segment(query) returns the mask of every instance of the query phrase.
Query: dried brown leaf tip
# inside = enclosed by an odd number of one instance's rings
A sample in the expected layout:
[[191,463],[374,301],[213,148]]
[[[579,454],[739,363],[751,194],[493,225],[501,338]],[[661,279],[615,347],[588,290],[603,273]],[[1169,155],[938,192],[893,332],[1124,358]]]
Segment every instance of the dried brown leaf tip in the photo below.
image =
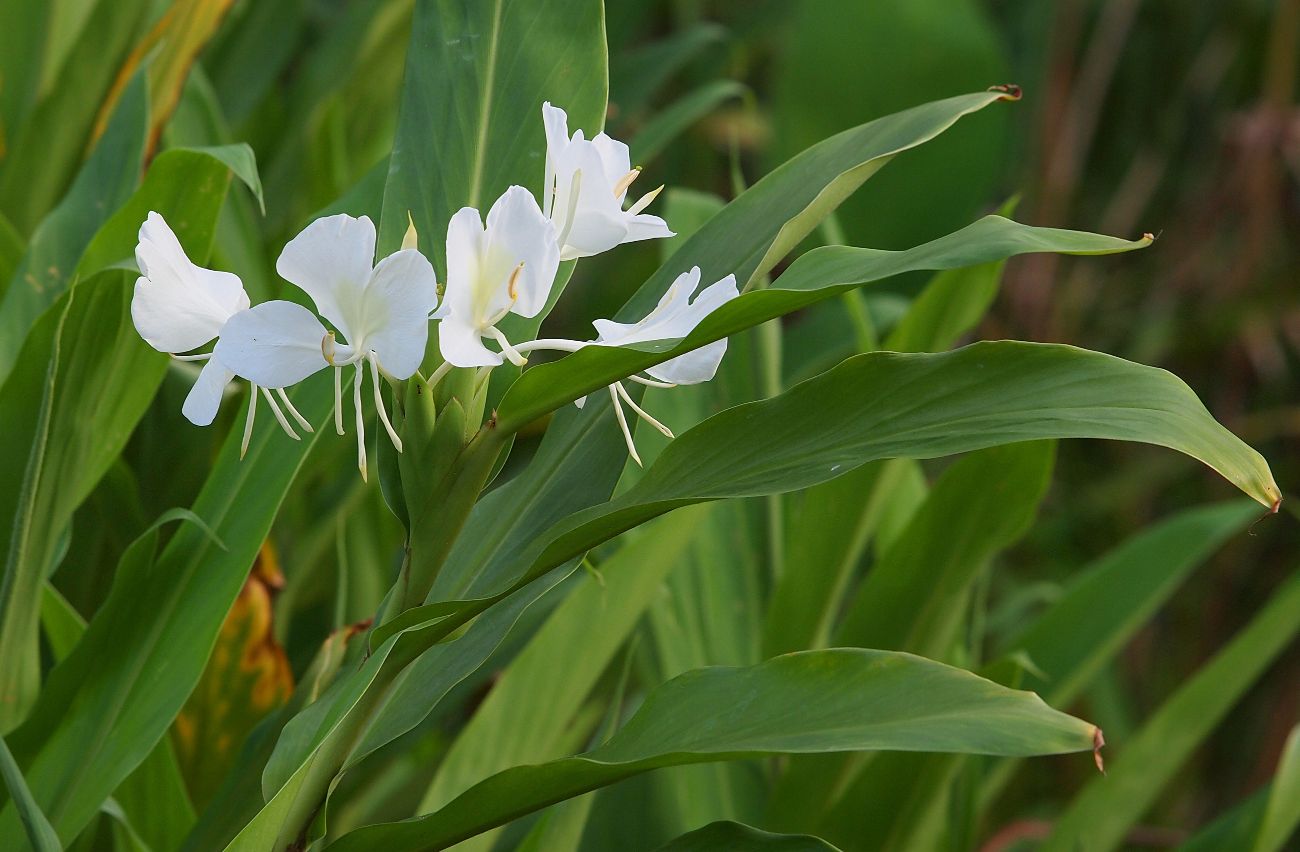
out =
[[989,91],[997,91],[1003,94],[1003,100],[1016,101],[1020,100],[1022,96],[1022,90],[1020,86],[1016,84],[1003,84],[989,87]]
[[1093,751],[1094,761],[1100,773],[1105,774],[1104,760],[1101,754],[1101,749],[1105,746],[1105,742],[1102,730],[1095,726],[1093,736]]

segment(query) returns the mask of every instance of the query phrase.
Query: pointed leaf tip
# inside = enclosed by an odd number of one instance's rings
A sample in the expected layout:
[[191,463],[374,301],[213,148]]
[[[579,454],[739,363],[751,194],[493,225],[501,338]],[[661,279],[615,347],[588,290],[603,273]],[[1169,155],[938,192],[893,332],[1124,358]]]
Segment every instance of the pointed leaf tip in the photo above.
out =
[[1020,100],[1023,95],[1022,88],[1016,84],[1002,84],[989,87],[988,91],[996,91],[1004,93],[1001,100],[1016,102]]

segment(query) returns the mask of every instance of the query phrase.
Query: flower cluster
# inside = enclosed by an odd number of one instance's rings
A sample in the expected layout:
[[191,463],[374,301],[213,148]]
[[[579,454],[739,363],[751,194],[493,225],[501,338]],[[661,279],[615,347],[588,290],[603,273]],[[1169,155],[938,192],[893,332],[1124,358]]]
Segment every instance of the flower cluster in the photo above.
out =
[[[587,141],[580,129],[569,135],[565,111],[546,103],[542,108],[547,144],[543,205],[525,188],[513,185],[490,207],[485,220],[477,209],[464,207],[450,218],[446,240],[447,275],[442,300],[433,267],[417,247],[413,227],[400,250],[375,263],[376,231],[370,219],[341,214],[315,220],[285,246],[275,266],[279,275],[302,290],[317,310],[292,301],[274,300],[252,306],[238,276],[195,266],[161,216],[151,212],[140,230],[136,256],[140,271],[132,302],[133,323],[146,343],[181,360],[205,362],[181,410],[196,425],[211,424],[227,386],[238,376],[251,384],[242,450],[247,450],[259,396],[266,401],[279,425],[293,440],[299,438],[291,420],[309,433],[313,427],[291,403],[285,389],[322,370],[334,368],[336,430],[343,435],[342,370],[354,367],[353,396],[359,467],[364,479],[367,470],[362,402],[364,379],[369,371],[378,417],[399,453],[403,445],[388,416],[380,390],[380,375],[399,381],[414,376],[424,358],[431,320],[437,322],[442,364],[428,381],[435,384],[453,367],[490,369],[507,361],[523,367],[527,352],[546,349],[572,352],[589,345],[618,346],[685,337],[714,309],[739,294],[732,274],[700,291],[700,269],[679,275],[651,313],[635,324],[596,320],[596,339],[511,341],[497,326],[508,314],[534,318],[546,307],[561,261],[594,255],[628,242],[674,236],[663,219],[643,212],[662,186],[625,208],[626,194],[640,171],[631,167],[627,145],[601,133]],[[657,388],[698,383],[712,379],[726,350],[725,338],[660,364],[629,380]],[[622,404],[670,437],[671,432],[637,405],[620,381],[608,389],[631,456],[640,463]],[[215,340],[211,352],[193,354]]]

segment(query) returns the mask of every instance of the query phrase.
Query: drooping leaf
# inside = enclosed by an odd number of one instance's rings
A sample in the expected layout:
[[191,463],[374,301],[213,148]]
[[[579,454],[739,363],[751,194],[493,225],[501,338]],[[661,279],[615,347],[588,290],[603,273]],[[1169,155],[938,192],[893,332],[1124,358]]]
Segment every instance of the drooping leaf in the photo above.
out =
[[[684,352],[862,285],[908,271],[951,269],[987,263],[1024,253],[1108,254],[1144,247],[1150,240],[1130,241],[1087,233],[1025,226],[997,216],[988,216],[961,230],[914,248],[896,252],[833,246],[816,249],[801,257],[769,287],[743,295],[714,311],[683,341],[618,348],[590,346],[557,362],[527,370],[502,401],[498,411],[500,428],[511,431],[566,403]],[[661,279],[663,270],[680,266],[681,259],[701,257],[695,241],[719,230],[732,211],[765,185],[761,182],[722,211],[683,246],[646,287]],[[705,271],[703,281],[714,281],[714,273]],[[733,270],[718,270],[717,279]]]
[[1053,832],[1041,848],[1047,852],[1076,849],[1081,843],[1093,850],[1118,849],[1130,827],[1138,821],[1196,746],[1207,736],[1256,679],[1300,632],[1300,573],[1295,574],[1276,592],[1251,622],[1220,652],[1169,698],[1129,742],[1114,743],[1114,756],[1102,783],[1090,783],[1074,800],[1053,826]]
[[636,715],[605,744],[585,754],[540,765],[517,767],[485,780],[433,814],[406,821],[365,827],[342,837],[327,848],[337,852],[382,848],[388,850],[441,849],[538,808],[653,768],[766,754],[864,750],[958,751],[976,753],[1050,754],[1092,749],[1095,727],[1046,707],[1036,696],[999,687],[966,672],[906,654],[848,649],[789,654],[749,668],[708,668],[684,674],[651,692]]
[[728,80],[718,80],[704,85],[669,105],[643,125],[632,140],[629,147],[633,164],[639,166],[652,161],[675,139],[726,101],[743,96],[749,91],[742,83]]

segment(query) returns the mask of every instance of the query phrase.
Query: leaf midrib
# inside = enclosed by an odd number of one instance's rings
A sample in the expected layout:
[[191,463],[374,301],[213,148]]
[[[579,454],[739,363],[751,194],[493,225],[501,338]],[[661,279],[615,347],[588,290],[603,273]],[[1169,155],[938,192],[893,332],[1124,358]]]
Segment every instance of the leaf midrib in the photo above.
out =
[[476,142],[470,184],[468,206],[479,207],[490,114],[493,100],[501,22],[504,0],[495,0],[492,16],[492,20],[484,82],[482,103],[476,136]]

